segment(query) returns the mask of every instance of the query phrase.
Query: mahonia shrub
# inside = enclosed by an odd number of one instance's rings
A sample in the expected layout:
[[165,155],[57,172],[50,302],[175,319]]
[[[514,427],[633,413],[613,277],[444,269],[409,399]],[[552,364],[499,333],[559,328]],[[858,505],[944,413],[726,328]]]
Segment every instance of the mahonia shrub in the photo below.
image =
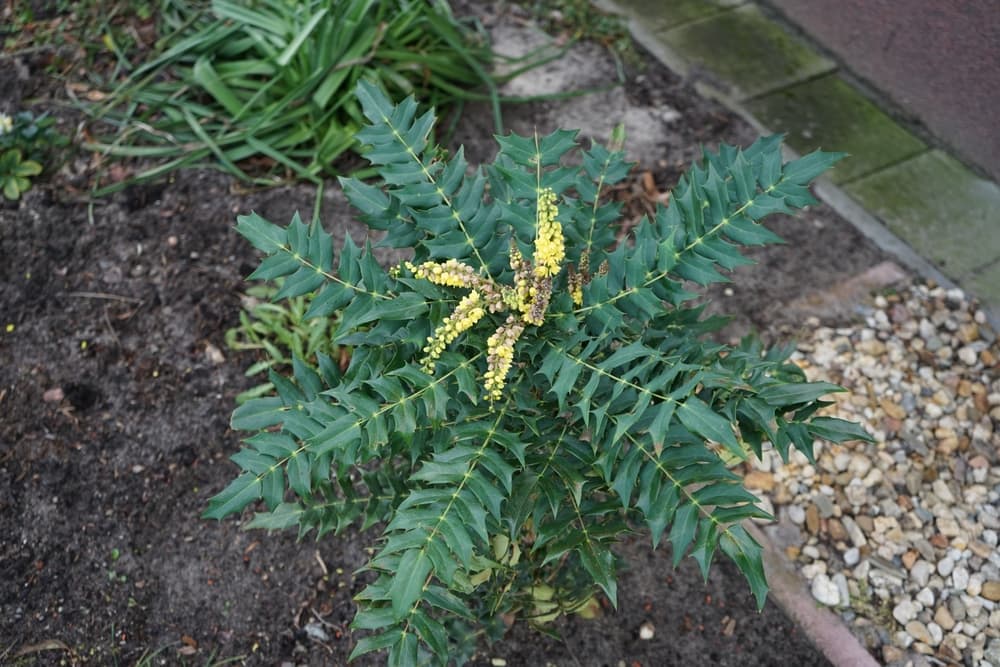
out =
[[374,84],[361,83],[355,90],[370,124],[357,135],[381,183],[342,179],[343,190],[371,229],[386,232],[380,245],[412,251],[411,259],[387,270],[380,265],[368,240],[361,249],[348,237],[336,258],[329,234],[296,218],[284,229],[253,214],[239,218],[237,230],[267,256],[250,278],[283,281],[276,299],[310,295],[309,317],[340,317],[334,342],[352,350],[346,369],[320,353],[315,366],[295,358],[290,378],[271,372],[277,395],[253,399],[234,411],[232,428],[253,433],[232,460],[244,471],[211,501],[206,517],[221,518],[263,500],[248,527],[325,533],[377,527],[370,584],[356,597],[359,608],[353,628],[366,631],[351,656],[387,649],[390,665],[460,663],[469,653],[470,637],[502,626],[496,619],[513,616],[541,622],[588,607],[599,592],[616,602],[616,540],[632,530],[647,530],[654,548],[667,537],[676,563],[689,554],[705,574],[718,551],[736,562],[761,606],[767,593],[760,548],[740,522],[768,517],[730,464],[761,452],[766,441],[786,460],[793,447],[812,459],[814,440],[866,438],[859,426],[816,413],[836,385],[806,381],[800,369],[787,361],[790,349],[766,351],[752,339],[730,348],[706,338],[725,320],[705,316],[690,287],[725,280],[724,272],[749,262],[737,248],[780,241],[759,219],[814,203],[807,185],[841,156],[820,152],[783,164],[778,136],[763,138],[744,150],[725,146],[691,166],[663,207],[618,238],[620,206],[603,195],[630,171],[622,152],[597,145],[581,151],[574,132],[498,137],[500,151],[493,164],[470,170],[461,150],[448,160],[429,140],[434,112],[420,113],[412,97],[395,106]]

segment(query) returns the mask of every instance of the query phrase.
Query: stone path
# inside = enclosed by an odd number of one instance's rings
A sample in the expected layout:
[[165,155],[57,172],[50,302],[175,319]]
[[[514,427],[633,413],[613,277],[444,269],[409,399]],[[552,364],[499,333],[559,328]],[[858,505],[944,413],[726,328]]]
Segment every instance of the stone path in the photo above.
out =
[[600,0],[600,6],[627,16],[635,39],[669,66],[691,78],[703,93],[717,97],[762,129],[786,133],[787,143],[800,154],[818,148],[851,153],[830,174],[833,185],[820,189],[820,197],[920,273],[937,272],[938,277],[957,284],[982,300],[993,323],[1000,323],[1000,186],[979,176],[949,154],[947,147],[928,145],[851,85],[839,63],[821,54],[821,49],[791,33],[756,3],[739,0]]

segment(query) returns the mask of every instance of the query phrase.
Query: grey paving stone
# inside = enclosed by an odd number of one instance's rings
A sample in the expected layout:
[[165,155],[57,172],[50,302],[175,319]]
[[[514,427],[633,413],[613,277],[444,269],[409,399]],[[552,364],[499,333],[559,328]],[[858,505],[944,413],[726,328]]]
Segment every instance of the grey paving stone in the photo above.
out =
[[939,266],[944,274],[971,288],[973,283],[978,287],[972,291],[985,300],[991,300],[1000,295],[1000,282],[986,283],[982,273],[976,271],[1000,259],[1000,187],[977,176],[959,162],[940,150],[933,150],[843,186],[847,192],[886,224],[890,230],[906,241],[919,253]]
[[806,45],[766,18],[755,5],[747,4],[733,10],[658,33],[656,37],[682,56],[692,65],[703,69],[715,77],[723,91],[739,101],[787,86],[792,83],[812,78],[836,68],[833,62],[819,55]]
[[786,133],[786,142],[802,154],[818,149],[850,153],[829,173],[832,181],[842,183],[906,159],[926,150],[925,144],[896,123],[875,105],[834,73],[820,78],[797,84],[749,101],[745,104],[756,118],[772,130]]
[[745,3],[745,0],[616,0],[614,4],[628,16],[654,30],[660,30],[673,28],[692,21],[709,17],[731,9]]

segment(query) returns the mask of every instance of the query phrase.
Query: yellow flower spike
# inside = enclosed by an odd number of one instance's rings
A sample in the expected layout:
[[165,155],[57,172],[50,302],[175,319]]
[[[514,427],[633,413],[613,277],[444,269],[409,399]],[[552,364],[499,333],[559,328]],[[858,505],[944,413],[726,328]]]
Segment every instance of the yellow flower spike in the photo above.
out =
[[555,276],[559,272],[562,263],[565,258],[565,244],[561,224],[555,219],[558,213],[558,208],[555,203],[557,198],[552,188],[545,188],[538,193],[537,214],[537,226],[534,253],[534,275],[539,278]]
[[432,375],[435,363],[447,346],[457,338],[460,334],[474,326],[485,314],[482,297],[478,291],[474,290],[463,298],[455,309],[435,330],[434,334],[428,338],[428,345],[423,348],[425,355],[421,362],[421,369]]
[[489,338],[487,342],[487,357],[488,369],[484,376],[484,387],[488,401],[497,401],[501,399],[506,382],[506,378],[512,365],[515,344],[524,330],[524,324],[512,313],[503,324]]
[[405,263],[406,268],[412,272],[416,278],[425,279],[432,283],[444,286],[460,288],[474,286],[479,282],[479,277],[473,268],[454,259],[450,259],[441,263],[429,261],[416,266],[409,262]]

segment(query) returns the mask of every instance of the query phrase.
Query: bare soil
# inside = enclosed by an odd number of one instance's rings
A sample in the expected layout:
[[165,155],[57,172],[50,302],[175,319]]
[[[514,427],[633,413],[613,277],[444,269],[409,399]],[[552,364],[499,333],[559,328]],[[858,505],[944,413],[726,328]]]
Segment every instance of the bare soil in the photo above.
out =
[[[209,498],[223,488],[237,471],[226,457],[238,450],[238,436],[227,427],[235,395],[253,384],[242,372],[256,359],[226,350],[223,333],[237,323],[244,277],[256,266],[254,251],[233,230],[235,215],[253,210],[274,221],[286,222],[295,210],[312,211],[314,190],[301,185],[248,193],[217,172],[182,172],[168,182],[134,187],[89,206],[66,172],[37,184],[20,202],[0,204],[0,328],[0,375],[0,663],[22,665],[130,665],[153,656],[153,664],[198,664],[232,658],[249,665],[344,665],[355,640],[348,628],[360,582],[351,573],[364,564],[374,533],[296,542],[295,535],[241,531],[238,519],[209,523],[198,518]],[[546,638],[517,623],[503,643],[482,649],[476,665],[501,656],[510,665],[825,665],[825,661],[773,603],[758,614],[743,578],[729,562],[718,562],[706,584],[690,561],[673,570],[668,549],[651,550],[645,537],[635,535],[620,547],[630,568],[621,576],[619,609],[590,622],[573,617],[553,624],[563,639]],[[790,243],[754,252],[757,261],[713,293],[714,308],[737,316],[727,335],[756,329],[775,339],[800,324],[783,318],[781,305],[862,271],[885,258],[853,228],[821,205],[795,219],[775,218],[770,225]],[[750,128],[651,60],[616,93],[645,108],[676,110],[676,118],[650,130],[640,153],[663,157],[644,161],[621,194],[636,212],[667,189],[703,144],[752,142]],[[339,192],[331,188],[324,197],[323,222],[336,237],[364,235]],[[564,101],[512,107],[509,124],[518,129],[554,122]],[[21,61],[22,76],[0,75],[16,102],[25,91],[55,90],[30,60]],[[484,114],[467,113],[457,135],[471,144],[481,135]],[[656,629],[650,641],[638,638],[643,622]],[[469,153],[483,160],[490,150],[480,144]]]

